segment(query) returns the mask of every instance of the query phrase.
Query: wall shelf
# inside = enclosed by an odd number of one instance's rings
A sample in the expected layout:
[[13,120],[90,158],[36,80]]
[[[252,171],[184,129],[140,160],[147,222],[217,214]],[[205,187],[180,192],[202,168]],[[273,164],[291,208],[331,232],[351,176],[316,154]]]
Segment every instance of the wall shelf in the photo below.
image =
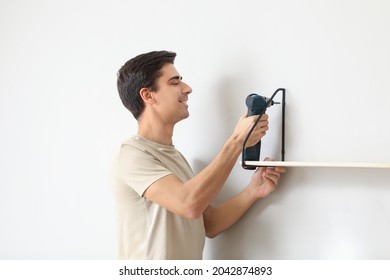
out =
[[[268,100],[263,112],[259,115],[258,119],[254,124],[247,136],[243,144],[242,151],[242,159],[240,162],[241,166],[246,169],[254,169],[257,167],[275,167],[279,166],[288,167],[328,167],[357,168],[385,168],[390,169],[390,162],[383,163],[369,162],[315,162],[293,161],[285,161],[285,116],[286,94],[286,90],[283,88],[278,88]],[[246,156],[246,142],[255,127],[261,116],[269,106],[275,96],[278,92],[282,92],[282,134],[281,161],[257,161],[260,156],[260,147],[257,156]]]

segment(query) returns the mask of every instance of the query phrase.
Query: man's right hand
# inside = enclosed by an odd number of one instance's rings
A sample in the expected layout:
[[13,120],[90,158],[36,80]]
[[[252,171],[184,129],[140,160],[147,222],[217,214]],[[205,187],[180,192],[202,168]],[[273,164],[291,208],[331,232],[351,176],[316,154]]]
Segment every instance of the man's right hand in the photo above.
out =
[[[257,115],[247,117],[247,113],[244,113],[240,118],[235,128],[232,137],[242,143],[244,141],[250,130],[256,121],[258,117]],[[268,116],[267,114],[263,114],[260,120],[256,126],[252,133],[248,139],[245,147],[250,147],[256,145],[266,133],[269,127]]]

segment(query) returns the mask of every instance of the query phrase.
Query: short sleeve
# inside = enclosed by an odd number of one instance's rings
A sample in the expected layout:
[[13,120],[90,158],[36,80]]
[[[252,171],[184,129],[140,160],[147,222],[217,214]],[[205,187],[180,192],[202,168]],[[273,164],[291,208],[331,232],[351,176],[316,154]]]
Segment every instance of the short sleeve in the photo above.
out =
[[141,197],[147,188],[156,181],[172,173],[165,165],[152,154],[142,147],[136,147],[132,145],[124,144],[120,150],[118,160],[118,174],[125,184],[134,189]]

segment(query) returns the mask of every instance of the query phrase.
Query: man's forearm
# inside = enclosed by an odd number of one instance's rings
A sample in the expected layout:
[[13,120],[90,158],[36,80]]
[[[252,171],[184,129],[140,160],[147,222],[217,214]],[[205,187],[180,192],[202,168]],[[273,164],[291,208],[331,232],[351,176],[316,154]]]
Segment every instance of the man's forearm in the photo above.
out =
[[225,183],[241,152],[241,143],[235,138],[231,137],[225,144],[214,160],[204,169],[197,175],[185,183],[185,187],[188,188],[189,195],[194,199],[199,207],[199,211],[203,212],[211,203],[215,198]]
[[237,195],[214,208],[210,206],[205,211],[203,216],[206,232],[207,237],[212,238],[229,228],[239,220],[256,201],[256,198],[250,194],[249,188],[247,188]]

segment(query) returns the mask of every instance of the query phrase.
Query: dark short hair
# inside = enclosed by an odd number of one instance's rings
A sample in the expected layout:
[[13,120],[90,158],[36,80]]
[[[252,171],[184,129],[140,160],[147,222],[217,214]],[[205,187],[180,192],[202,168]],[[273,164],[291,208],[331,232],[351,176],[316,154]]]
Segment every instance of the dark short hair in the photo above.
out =
[[166,51],[153,51],[147,53],[141,54],[127,61],[120,69],[117,74],[117,86],[120,98],[123,104],[133,115],[137,120],[142,113],[145,106],[140,94],[140,90],[143,88],[149,88],[154,91],[158,90],[156,81],[162,74],[161,70],[164,65],[168,63],[173,64],[177,53]]

